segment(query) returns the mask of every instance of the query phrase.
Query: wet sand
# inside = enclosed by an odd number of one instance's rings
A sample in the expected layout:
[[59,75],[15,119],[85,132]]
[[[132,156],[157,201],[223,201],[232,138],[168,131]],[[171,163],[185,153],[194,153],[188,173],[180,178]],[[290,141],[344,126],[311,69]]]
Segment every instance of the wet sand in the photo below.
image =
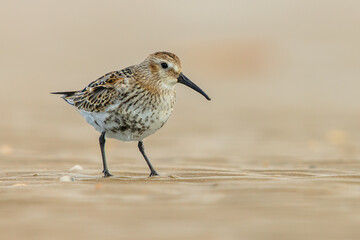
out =
[[[107,237],[125,239],[184,239],[236,239],[241,238],[266,239],[356,239],[359,235],[358,227],[359,217],[359,191],[360,175],[352,167],[359,168],[359,162],[325,161],[326,168],[306,165],[285,169],[281,164],[270,167],[262,167],[256,164],[244,168],[225,161],[214,161],[182,159],[169,164],[166,160],[155,161],[162,176],[150,178],[144,176],[148,171],[140,164],[133,164],[131,160],[115,164],[111,160],[114,177],[106,179],[99,176],[99,168],[92,167],[83,160],[86,169],[78,172],[51,169],[63,169],[63,166],[42,162],[42,169],[2,171],[0,183],[2,217],[0,222],[2,239],[48,239],[50,235],[52,239],[95,239]],[[62,176],[69,176],[74,180],[70,182],[59,182]],[[17,160],[18,166],[23,165]]]
[[[0,11],[2,38],[0,64],[5,67],[0,71],[0,100],[2,112],[0,126],[0,239],[220,239],[360,239],[360,108],[358,90],[360,86],[359,31],[354,30],[359,7],[332,3],[274,2],[271,7],[265,4],[246,3],[208,4],[205,10],[200,2],[186,5],[174,3],[177,11],[169,11],[170,6],[159,7],[149,3],[140,8],[130,1],[121,2],[59,3],[48,5],[40,1],[18,4],[8,1]],[[175,111],[162,130],[145,140],[146,152],[160,176],[148,178],[149,171],[135,143],[124,143],[109,139],[106,146],[109,168],[114,177],[105,179],[101,177],[102,166],[97,133],[63,100],[48,92],[80,89],[104,73],[140,62],[150,53],[158,50],[174,51],[182,60],[185,74],[210,95],[211,102],[183,86],[177,86],[177,101]],[[134,18],[134,11],[119,11],[125,5],[130,9],[138,9]],[[81,166],[81,170],[70,170],[77,165]]]

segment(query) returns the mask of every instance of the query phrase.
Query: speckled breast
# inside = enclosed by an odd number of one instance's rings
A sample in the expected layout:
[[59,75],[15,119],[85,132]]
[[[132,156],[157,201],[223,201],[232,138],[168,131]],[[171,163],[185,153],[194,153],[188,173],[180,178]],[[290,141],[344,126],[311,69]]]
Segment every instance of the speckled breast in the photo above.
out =
[[142,101],[135,101],[132,103],[124,104],[120,102],[109,108],[106,112],[106,116],[103,121],[103,129],[106,133],[105,137],[114,138],[124,141],[139,141],[154,133],[163,126],[171,115],[175,102],[175,96],[163,96],[150,100],[146,98],[141,98]]

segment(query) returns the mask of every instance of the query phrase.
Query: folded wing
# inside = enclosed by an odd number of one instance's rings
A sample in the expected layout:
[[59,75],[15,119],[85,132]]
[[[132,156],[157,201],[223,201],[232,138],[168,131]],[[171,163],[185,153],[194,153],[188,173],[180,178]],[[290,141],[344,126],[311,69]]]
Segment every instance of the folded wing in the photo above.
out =
[[114,104],[117,99],[119,95],[118,91],[119,87],[124,81],[124,77],[121,72],[115,71],[116,72],[111,72],[94,81],[82,90],[80,91],[58,92],[53,92],[53,94],[63,94],[62,98],[67,102],[80,110],[91,112],[99,112],[103,110],[110,105]]

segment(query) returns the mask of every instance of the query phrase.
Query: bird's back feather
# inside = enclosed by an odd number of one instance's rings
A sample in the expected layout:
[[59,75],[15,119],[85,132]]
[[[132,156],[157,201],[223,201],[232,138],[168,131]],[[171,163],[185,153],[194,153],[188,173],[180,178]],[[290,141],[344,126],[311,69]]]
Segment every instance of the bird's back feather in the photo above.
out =
[[103,76],[92,82],[86,87],[82,90],[78,91],[52,92],[52,94],[62,94],[62,97],[65,101],[81,110],[91,112],[99,112],[116,101],[116,98],[119,94],[120,84],[124,82],[125,78],[132,78],[132,74],[131,67],[119,71],[115,71],[108,73]]

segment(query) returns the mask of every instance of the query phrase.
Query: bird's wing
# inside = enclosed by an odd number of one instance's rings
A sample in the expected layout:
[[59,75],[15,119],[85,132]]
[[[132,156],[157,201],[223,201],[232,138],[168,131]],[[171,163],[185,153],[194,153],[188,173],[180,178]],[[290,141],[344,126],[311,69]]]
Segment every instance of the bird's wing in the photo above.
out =
[[80,110],[91,112],[99,112],[103,110],[108,106],[115,103],[115,102],[121,94],[119,91],[120,89],[120,85],[124,84],[126,78],[132,78],[132,72],[130,68],[127,68],[122,70],[118,71],[111,72],[90,83],[87,87],[80,91],[74,92],[60,92],[57,94],[64,94],[63,98],[70,104],[76,107]]

